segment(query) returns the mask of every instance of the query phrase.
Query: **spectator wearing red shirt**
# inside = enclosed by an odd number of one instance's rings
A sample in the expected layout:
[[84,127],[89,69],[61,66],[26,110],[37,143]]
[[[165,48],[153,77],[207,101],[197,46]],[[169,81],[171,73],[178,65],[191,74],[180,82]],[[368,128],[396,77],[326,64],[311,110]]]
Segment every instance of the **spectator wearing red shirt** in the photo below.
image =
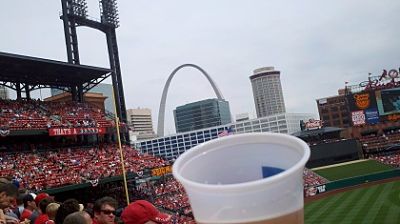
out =
[[47,197],[47,198],[42,199],[39,203],[40,214],[35,221],[34,224],[46,224],[47,221],[49,221],[49,217],[46,213],[46,209],[49,204],[54,202],[54,201],[51,197]]
[[24,209],[21,214],[20,220],[23,221],[30,218],[34,210],[37,208],[36,205],[35,201],[32,195],[30,194],[26,194],[23,199]]

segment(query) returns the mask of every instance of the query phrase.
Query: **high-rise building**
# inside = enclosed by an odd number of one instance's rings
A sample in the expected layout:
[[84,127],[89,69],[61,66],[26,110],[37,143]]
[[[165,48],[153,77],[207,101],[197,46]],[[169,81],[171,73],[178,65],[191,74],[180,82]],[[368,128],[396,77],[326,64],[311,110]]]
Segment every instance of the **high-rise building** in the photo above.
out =
[[[102,93],[103,95],[103,96],[107,97],[104,103],[105,105],[105,110],[113,114],[115,113],[114,105],[113,100],[113,95],[112,84],[100,83],[91,89],[89,92],[96,93]],[[51,95],[54,96],[64,92],[63,91],[59,89],[53,88],[51,88]]]
[[254,99],[257,115],[258,118],[286,112],[285,107],[283,95],[282,88],[280,80],[280,71],[274,70],[274,67],[265,67],[254,70],[253,74],[250,78],[252,86]]
[[175,125],[177,133],[190,131],[212,127],[227,124],[231,122],[231,115],[228,102],[224,100],[216,99],[208,99],[196,102],[177,107],[174,111]]
[[137,140],[153,138],[156,136],[153,129],[151,110],[146,108],[139,108],[137,109],[128,109],[127,112],[127,116],[128,124],[133,133],[136,135]]
[[8,91],[6,87],[4,86],[0,86],[0,99],[9,99]]

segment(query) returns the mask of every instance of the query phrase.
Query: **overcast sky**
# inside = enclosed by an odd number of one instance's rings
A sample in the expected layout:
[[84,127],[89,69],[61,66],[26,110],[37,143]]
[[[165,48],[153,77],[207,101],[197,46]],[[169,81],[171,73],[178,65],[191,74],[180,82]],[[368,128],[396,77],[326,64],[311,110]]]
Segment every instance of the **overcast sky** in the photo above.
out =
[[[343,88],[345,81],[355,84],[367,79],[369,72],[375,75],[380,75],[383,69],[400,68],[400,0],[346,0],[322,1],[212,0],[191,1],[187,0],[150,1],[146,0],[118,0],[120,26],[117,30],[117,36],[127,109],[140,107],[152,109],[154,127],[156,131],[159,106],[163,88],[168,77],[175,68],[183,64],[192,63],[202,67],[213,79],[230,105],[232,114],[247,113],[255,117],[255,109],[249,77],[254,69],[267,66],[273,66],[281,72],[281,80],[287,112],[308,112],[317,114],[316,99],[336,95],[339,88]],[[0,2],[0,51],[63,61],[67,61],[63,24],[59,18],[61,7],[61,0],[15,0]],[[175,132],[172,110],[178,106],[204,99],[215,97],[212,87],[199,71],[192,68],[184,68],[177,73],[172,81],[167,98],[166,119],[166,134]],[[105,35],[98,31],[82,27],[78,27],[79,48],[82,64],[109,68]],[[87,0],[90,16],[98,18],[99,12],[97,0]]]

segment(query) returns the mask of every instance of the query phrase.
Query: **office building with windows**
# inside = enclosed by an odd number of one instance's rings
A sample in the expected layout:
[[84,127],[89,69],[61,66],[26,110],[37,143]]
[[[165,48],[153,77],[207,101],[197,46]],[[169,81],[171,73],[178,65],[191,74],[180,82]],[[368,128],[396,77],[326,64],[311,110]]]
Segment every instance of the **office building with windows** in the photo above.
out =
[[258,118],[272,115],[281,113],[285,113],[285,107],[283,95],[282,88],[280,80],[280,71],[274,70],[274,67],[265,67],[254,70],[253,74],[250,78],[252,86],[254,101]]
[[143,139],[147,139],[156,137],[153,127],[151,112],[151,110],[147,108],[138,108],[136,109],[128,109],[127,112],[127,117],[128,125],[130,128],[132,132],[136,137],[136,139],[140,140]]
[[208,99],[196,102],[177,107],[174,111],[175,124],[176,132],[178,133],[185,132],[207,128],[218,126],[226,124],[231,123],[231,116],[228,102],[224,100],[216,99]]
[[347,128],[351,126],[351,121],[350,112],[346,101],[346,97],[343,89],[340,89],[337,96],[325,97],[326,98],[317,99],[317,105],[320,118],[323,122],[324,127],[325,126],[338,127],[343,128]]
[[275,115],[228,124],[218,126],[199,130],[191,131],[163,137],[151,139],[151,140],[138,141],[134,143],[136,149],[143,153],[148,153],[157,156],[161,156],[168,160],[174,160],[182,153],[199,144],[207,141],[221,137],[219,134],[226,130],[233,131],[228,134],[236,134],[258,132],[269,132],[291,134],[300,131],[300,120],[304,120],[315,119],[317,115],[305,113],[282,113]]

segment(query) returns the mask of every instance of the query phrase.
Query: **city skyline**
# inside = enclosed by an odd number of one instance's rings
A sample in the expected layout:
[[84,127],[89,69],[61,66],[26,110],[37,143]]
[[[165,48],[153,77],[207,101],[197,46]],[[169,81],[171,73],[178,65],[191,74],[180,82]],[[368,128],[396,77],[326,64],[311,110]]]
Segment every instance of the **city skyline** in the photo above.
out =
[[[398,60],[400,45],[397,39],[399,35],[397,24],[400,19],[398,12],[400,2],[393,0],[379,2],[371,1],[339,1],[324,3],[317,1],[289,2],[255,0],[251,2],[233,1],[217,1],[188,2],[180,0],[172,0],[167,2],[129,1],[118,1],[121,28],[116,29],[119,48],[127,109],[140,107],[151,109],[155,128],[163,86],[173,69],[183,64],[192,63],[201,67],[213,78],[231,107],[232,115],[249,112],[255,118],[255,107],[249,78],[253,70],[260,67],[273,66],[281,72],[281,81],[287,112],[305,112],[317,114],[316,99],[336,95],[339,88],[343,88],[346,82],[353,84],[366,80],[369,74],[380,75],[383,69],[395,69],[399,67]],[[38,0],[33,2],[15,1],[2,3],[0,16],[2,33],[0,37],[0,51],[66,61],[65,41],[62,22],[59,18],[62,2]],[[206,79],[193,69],[185,68],[177,74],[168,94],[166,113],[166,133],[174,133],[173,109],[180,105],[213,97],[212,89]],[[108,67],[108,62],[105,38],[101,33],[90,29],[78,27],[78,40],[82,64],[104,67]],[[89,0],[89,16],[98,17],[98,2]]]

